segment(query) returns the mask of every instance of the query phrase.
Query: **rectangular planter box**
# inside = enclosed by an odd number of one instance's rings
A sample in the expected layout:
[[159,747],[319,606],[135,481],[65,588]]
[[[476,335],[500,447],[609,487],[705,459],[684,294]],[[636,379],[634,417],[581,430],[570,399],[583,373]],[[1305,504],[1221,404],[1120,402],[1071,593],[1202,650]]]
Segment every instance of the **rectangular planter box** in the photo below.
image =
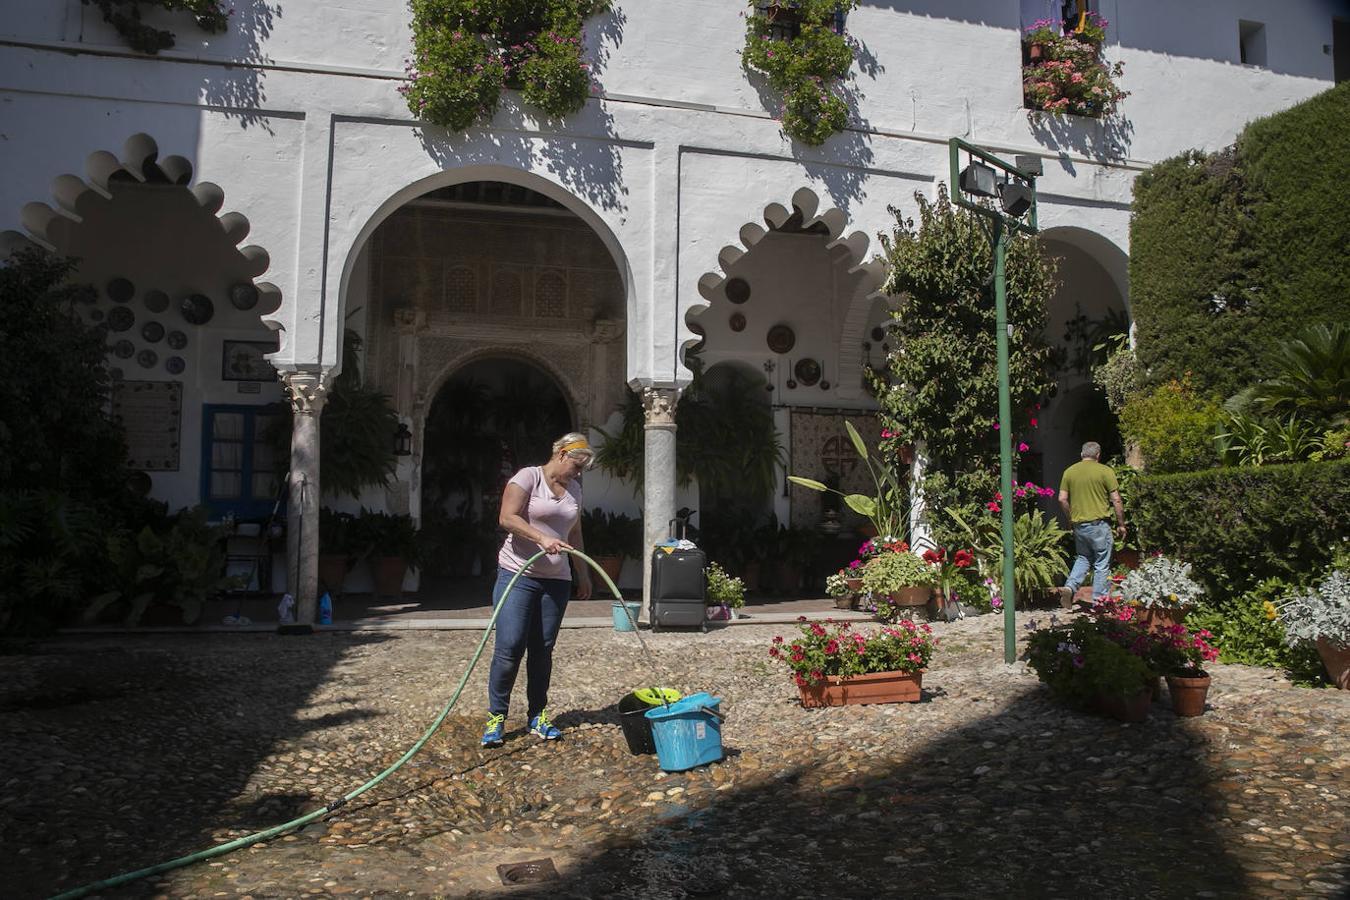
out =
[[923,669],[913,673],[895,672],[884,672],[843,677],[827,676],[825,682],[812,686],[798,686],[802,706],[808,708],[862,704],[905,702],[916,702],[920,700]]

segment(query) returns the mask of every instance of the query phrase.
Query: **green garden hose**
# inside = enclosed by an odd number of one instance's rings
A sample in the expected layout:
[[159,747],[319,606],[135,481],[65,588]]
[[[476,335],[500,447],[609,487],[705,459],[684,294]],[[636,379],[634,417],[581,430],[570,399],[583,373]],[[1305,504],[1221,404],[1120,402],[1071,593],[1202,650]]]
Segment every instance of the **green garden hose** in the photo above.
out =
[[[54,896],[52,900],[83,897],[101,890],[126,884],[153,875],[222,855],[302,827],[337,810],[381,782],[411,760],[437,731],[459,698],[484,650],[489,635],[503,606],[504,602],[496,605],[470,662],[448,702],[422,736],[394,763],[367,782],[319,809],[277,826],[178,858],[81,886]],[[574,549],[563,550],[578,557],[599,573],[636,629],[631,613],[622,602],[622,595],[607,574],[584,552]],[[524,566],[510,579],[502,596],[507,597],[518,578],[545,553],[541,550],[527,560]],[[638,637],[650,662],[649,654],[639,632]]]

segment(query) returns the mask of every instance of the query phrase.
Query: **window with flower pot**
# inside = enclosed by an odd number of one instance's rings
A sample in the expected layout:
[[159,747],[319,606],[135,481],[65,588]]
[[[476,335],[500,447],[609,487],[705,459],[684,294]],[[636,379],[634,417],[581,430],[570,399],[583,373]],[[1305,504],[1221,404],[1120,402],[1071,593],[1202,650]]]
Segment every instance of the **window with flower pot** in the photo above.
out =
[[845,13],[857,6],[858,0],[753,0],[747,20],[746,42],[742,58],[744,67],[765,75],[771,88],[783,95],[780,121],[786,135],[814,147],[847,126],[848,108],[838,83],[846,78],[855,56],[844,30]]
[[1023,49],[1023,84],[1024,104],[1027,108],[1056,115],[1069,114],[1099,118],[1113,115],[1120,101],[1128,94],[1115,83],[1123,74],[1122,62],[1109,63],[1102,57],[1108,21],[1079,2],[1077,16],[1040,18],[1024,27],[1022,39]]

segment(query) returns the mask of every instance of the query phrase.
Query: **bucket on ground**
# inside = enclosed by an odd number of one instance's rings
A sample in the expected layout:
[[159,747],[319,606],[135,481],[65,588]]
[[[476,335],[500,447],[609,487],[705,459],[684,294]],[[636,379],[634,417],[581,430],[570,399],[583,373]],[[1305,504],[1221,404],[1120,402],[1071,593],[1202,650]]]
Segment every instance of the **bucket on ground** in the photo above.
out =
[[641,603],[634,601],[626,601],[622,603],[618,601],[613,601],[612,608],[613,626],[616,631],[627,632],[633,631],[641,610]]
[[619,701],[618,708],[621,715],[621,725],[630,753],[637,755],[656,753],[656,747],[653,739],[651,722],[645,718],[645,713],[652,708],[663,706],[662,695],[666,703],[674,703],[682,697],[678,691],[667,688],[643,688],[628,694]]
[[660,768],[668,772],[682,771],[722,759],[720,699],[701,691],[670,705],[652,708],[644,714],[651,726]]

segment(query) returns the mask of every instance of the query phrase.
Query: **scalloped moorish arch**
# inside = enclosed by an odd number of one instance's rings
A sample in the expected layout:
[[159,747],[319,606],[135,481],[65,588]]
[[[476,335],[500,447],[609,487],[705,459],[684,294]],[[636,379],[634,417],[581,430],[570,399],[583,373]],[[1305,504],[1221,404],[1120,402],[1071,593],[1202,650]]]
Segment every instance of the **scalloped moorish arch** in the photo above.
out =
[[[867,259],[870,240],[863,231],[843,235],[849,219],[842,210],[832,207],[822,210],[819,195],[804,186],[795,192],[788,206],[775,202],[762,209],[763,226],[755,222],[746,222],[738,231],[741,246],[727,245],[718,254],[719,271],[707,272],[697,280],[699,293],[709,303],[693,305],[685,314],[686,327],[690,317],[701,313],[709,307],[727,278],[730,267],[756,245],[771,231],[781,228],[796,215],[800,216],[803,231],[818,225],[824,226],[827,234],[827,250],[841,250],[849,259],[847,274],[862,274],[862,279],[845,316],[838,351],[839,370],[849,366],[861,369],[862,363],[861,348],[869,315],[876,300],[883,297],[882,289],[889,273],[889,266],[881,259]],[[698,342],[696,337],[683,343],[682,353]]]
[[[263,247],[256,245],[239,246],[249,233],[251,225],[247,217],[239,212],[219,213],[225,201],[224,191],[216,184],[204,181],[192,184],[194,172],[192,163],[182,156],[170,155],[161,159],[157,142],[149,134],[137,133],[127,139],[119,156],[107,150],[96,150],[85,159],[84,175],[64,174],[52,179],[51,190],[55,205],[40,201],[29,202],[21,208],[20,219],[26,233],[12,230],[0,233],[0,255],[6,256],[19,247],[36,246],[51,252],[58,252],[67,228],[82,222],[86,205],[95,195],[106,200],[113,200],[111,182],[128,177],[142,183],[154,182],[178,185],[188,191],[203,210],[215,217],[224,233],[245,261],[244,271],[255,280],[270,268],[270,256]],[[270,282],[255,282],[260,295],[259,314],[264,325],[273,330],[282,331],[282,323],[269,317],[281,306],[282,296],[280,289]]]

